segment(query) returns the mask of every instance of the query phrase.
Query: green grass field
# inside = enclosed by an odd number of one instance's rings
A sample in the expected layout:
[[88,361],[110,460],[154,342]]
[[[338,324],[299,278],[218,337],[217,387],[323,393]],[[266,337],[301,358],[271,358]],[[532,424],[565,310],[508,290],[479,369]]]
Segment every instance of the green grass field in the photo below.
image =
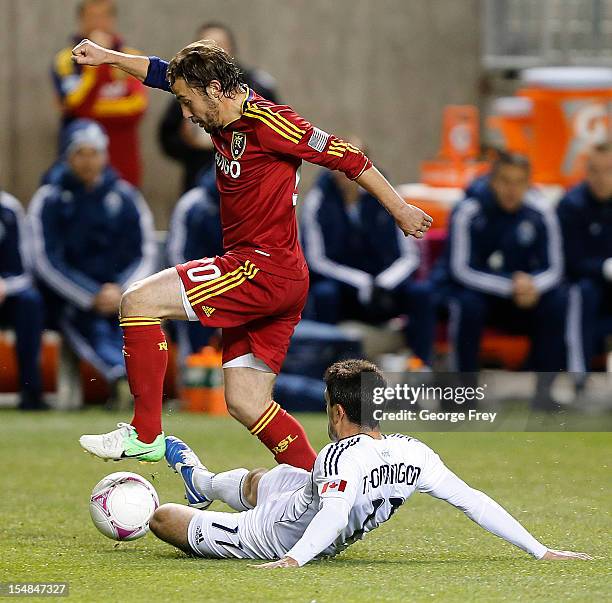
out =
[[[483,490],[502,504],[542,541],[552,547],[586,551],[596,558],[591,562],[539,562],[479,528],[448,504],[417,493],[389,522],[333,560],[314,562],[299,570],[264,571],[253,569],[244,561],[204,560],[187,557],[150,535],[132,543],[116,543],[97,533],[89,517],[88,498],[92,487],[102,476],[117,470],[133,470],[152,480],[163,502],[183,502],[181,482],[164,464],[144,465],[133,462],[104,463],[82,452],[77,442],[79,434],[109,431],[121,417],[94,410],[71,414],[21,414],[14,411],[0,411],[0,446],[2,462],[0,490],[0,581],[69,581],[71,601],[233,601],[237,602],[454,601],[612,601],[610,533],[612,440],[609,433],[427,433],[420,438],[437,450],[448,465],[473,486]],[[212,470],[271,465],[269,453],[239,425],[230,420],[172,413],[164,419],[167,433],[176,433],[190,443]],[[325,416],[303,415],[303,421],[316,448],[326,443]]]

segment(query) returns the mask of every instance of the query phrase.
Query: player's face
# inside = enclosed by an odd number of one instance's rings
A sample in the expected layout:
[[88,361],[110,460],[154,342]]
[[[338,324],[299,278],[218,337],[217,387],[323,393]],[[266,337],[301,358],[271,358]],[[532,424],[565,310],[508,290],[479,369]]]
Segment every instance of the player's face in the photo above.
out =
[[84,7],[79,22],[79,26],[82,33],[86,36],[95,31],[100,31],[110,35],[114,34],[116,30],[116,20],[115,11],[111,2],[100,2],[88,4]]
[[511,165],[500,165],[490,182],[498,203],[503,210],[512,213],[518,211],[521,207],[529,187],[529,173],[524,167]]
[[172,88],[181,106],[182,113],[184,118],[189,120],[201,127],[208,133],[212,133],[219,130],[222,126],[219,115],[219,101],[204,94],[188,86],[184,79],[178,77]]
[[69,166],[74,175],[86,186],[91,186],[98,181],[107,162],[107,157],[105,153],[92,147],[82,146],[70,154],[68,161]]
[[603,201],[612,199],[612,152],[593,153],[588,162],[586,178],[588,185],[595,197]]

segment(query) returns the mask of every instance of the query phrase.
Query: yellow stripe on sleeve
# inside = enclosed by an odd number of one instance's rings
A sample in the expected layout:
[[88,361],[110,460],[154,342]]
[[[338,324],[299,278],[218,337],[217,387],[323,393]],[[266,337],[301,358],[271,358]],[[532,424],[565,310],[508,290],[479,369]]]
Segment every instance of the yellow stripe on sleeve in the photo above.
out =
[[275,113],[268,107],[264,107],[260,109],[262,109],[268,113],[272,115],[277,119],[283,122],[292,129],[298,133],[303,136],[307,132],[301,129],[296,125],[286,118],[279,112]]
[[[305,132],[296,127],[284,117],[281,120],[279,115],[266,108],[262,108],[247,102],[247,111],[253,112],[268,118],[288,134],[295,137],[299,140]],[[289,124],[290,128],[285,124]]]
[[271,121],[266,114],[262,115],[255,114],[250,108],[242,114],[245,116],[251,117],[259,120],[266,124],[266,125],[286,139],[296,144],[297,144],[301,141],[297,136],[297,134],[289,133],[285,130],[283,130]]

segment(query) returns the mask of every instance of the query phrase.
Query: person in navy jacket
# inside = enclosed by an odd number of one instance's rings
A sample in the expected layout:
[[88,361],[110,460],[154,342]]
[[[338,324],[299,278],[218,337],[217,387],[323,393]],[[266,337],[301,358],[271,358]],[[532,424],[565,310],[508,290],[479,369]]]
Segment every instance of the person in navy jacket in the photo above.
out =
[[[220,217],[220,200],[215,179],[215,169],[211,168],[202,175],[197,186],[181,196],[172,214],[167,240],[167,258],[171,266],[184,263],[194,258],[211,257],[223,254],[223,244]],[[203,326],[198,322],[174,321],[182,356],[194,353],[209,343],[211,337],[218,329]]]
[[488,183],[480,182],[477,196],[465,199],[456,207],[451,219],[449,235],[449,268],[451,280],[449,299],[449,331],[454,352],[452,359],[455,371],[477,372],[481,336],[484,326],[491,324],[508,331],[527,333],[532,339],[531,364],[535,370],[553,372],[565,367],[565,323],[567,296],[562,286],[563,270],[562,242],[557,217],[534,190],[530,190],[530,166],[527,159],[519,155],[502,153],[493,166]]
[[35,193],[29,208],[29,219],[33,236],[33,251],[36,276],[52,295],[51,312],[63,335],[79,357],[90,362],[111,385],[125,376],[122,333],[118,321],[118,308],[122,292],[133,282],[149,275],[156,269],[156,247],[151,213],[143,197],[133,186],[122,180],[108,164],[108,139],[102,128],[92,120],[76,120],[69,125],[62,140],[62,159],[47,172],[44,185]]
[[430,284],[415,281],[413,275],[420,262],[417,244],[398,229],[393,219],[375,199],[356,184],[331,172],[323,172],[304,199],[300,222],[302,243],[311,274],[311,284],[309,300],[305,315],[312,319],[333,324],[351,318],[373,323],[404,313],[408,315],[409,321],[406,334],[408,343],[414,352],[426,365],[430,365],[435,325],[435,311],[431,301]]
[[40,355],[41,339],[44,323],[44,310],[41,297],[34,285],[30,271],[29,240],[24,223],[24,213],[21,203],[6,191],[0,190],[0,323],[14,329],[16,341],[16,354],[18,363],[20,392],[19,408],[23,410],[44,410],[48,408],[42,398],[42,390],[40,366]]
[[594,355],[606,335],[612,334],[612,141],[594,146],[588,157],[586,179],[568,192],[558,205],[558,214],[563,233],[567,274],[571,284],[569,298],[568,323],[569,371],[583,373],[589,370]]

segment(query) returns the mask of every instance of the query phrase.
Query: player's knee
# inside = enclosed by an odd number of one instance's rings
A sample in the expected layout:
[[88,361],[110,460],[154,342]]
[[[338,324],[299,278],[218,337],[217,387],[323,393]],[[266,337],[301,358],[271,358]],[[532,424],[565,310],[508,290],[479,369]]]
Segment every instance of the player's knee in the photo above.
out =
[[137,315],[150,316],[155,316],[156,310],[154,306],[151,302],[151,297],[148,293],[148,287],[144,281],[136,281],[124,292],[121,299],[120,310],[121,316],[133,316]]
[[232,375],[225,378],[225,397],[227,409],[231,416],[247,427],[251,426],[269,406],[272,395],[272,389],[275,376],[271,373],[262,373],[248,369],[232,369]]
[[243,404],[235,397],[226,395],[226,404],[228,412],[233,418],[241,422],[243,422],[242,420],[244,412]]
[[242,488],[243,488],[243,495],[246,501],[253,507],[257,505],[257,493],[260,480],[267,471],[265,468],[258,468],[250,471],[245,477]]
[[165,531],[164,529],[171,521],[173,511],[172,507],[175,506],[169,502],[168,504],[164,504],[157,508],[149,520],[149,526],[151,530],[158,538],[162,539]]
[[257,417],[250,416],[252,415],[253,400],[244,391],[240,391],[240,388],[235,388],[232,384],[228,387],[226,383],[225,394],[226,404],[228,412],[232,417],[244,425],[249,427]]

